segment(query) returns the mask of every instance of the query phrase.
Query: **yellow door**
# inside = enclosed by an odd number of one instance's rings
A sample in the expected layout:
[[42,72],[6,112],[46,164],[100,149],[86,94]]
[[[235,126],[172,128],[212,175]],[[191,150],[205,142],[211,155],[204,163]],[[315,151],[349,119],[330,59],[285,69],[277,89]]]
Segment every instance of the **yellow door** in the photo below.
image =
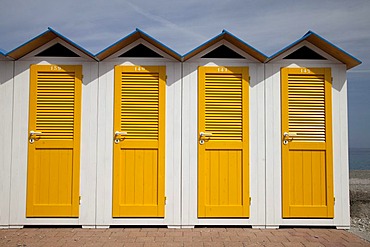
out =
[[249,76],[247,67],[199,67],[198,74],[199,79],[198,138],[198,217],[249,217],[249,113],[248,109],[249,99]]
[[151,66],[144,67],[138,66],[116,66],[115,71],[114,128],[113,138],[114,142],[113,189],[113,217],[164,217],[164,206],[165,198],[164,194],[165,158],[165,74],[166,70],[164,66],[155,67]]
[[30,86],[29,136],[28,147],[27,208],[26,217],[79,217],[79,187],[80,133],[81,105],[81,76],[82,66],[50,65],[31,65]]
[[331,71],[327,68],[284,68],[281,70],[282,82],[282,160],[283,218],[334,218],[333,178],[332,155],[332,128]]

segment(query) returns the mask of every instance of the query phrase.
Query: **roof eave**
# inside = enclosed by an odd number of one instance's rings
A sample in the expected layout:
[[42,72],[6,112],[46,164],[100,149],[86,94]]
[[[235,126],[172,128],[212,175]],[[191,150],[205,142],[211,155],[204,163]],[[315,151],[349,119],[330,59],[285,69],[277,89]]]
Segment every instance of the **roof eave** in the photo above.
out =
[[152,37],[146,33],[140,30],[141,29],[136,29],[136,30],[140,35],[141,39],[142,38],[154,46],[172,57],[178,61],[181,61],[182,57],[182,56],[172,49],[162,43],[156,39]]
[[7,53],[7,55],[14,59],[15,60],[19,59],[29,53],[46,43],[57,37],[56,36],[55,33],[54,33],[49,30],[48,30],[28,41]]
[[99,60],[100,61],[104,60],[105,59],[111,55],[115,53],[121,49],[139,38],[139,35],[136,30],[128,35],[112,44],[95,55]]
[[267,63],[272,61],[282,54],[286,52],[304,41],[308,41],[309,42],[320,49],[336,59],[346,65],[347,69],[348,70],[362,63],[361,61],[351,55],[315,33],[311,31],[309,31],[301,38],[289,45],[274,54],[267,59],[266,62]]
[[40,47],[56,38],[59,38],[78,50],[92,59],[97,60],[91,53],[56,31],[49,27],[47,31],[44,32],[32,39],[26,42],[18,47],[7,53],[8,56],[15,60],[17,60],[21,58]]
[[96,55],[97,58],[101,61],[122,49],[128,45],[132,43],[141,38],[170,56],[179,61],[181,61],[181,55],[180,55],[176,52],[155,39],[139,29],[136,29],[136,30],[125,37],[119,40],[113,44],[103,50],[97,54]]
[[224,33],[223,31],[222,33],[218,35],[203,43],[197,47],[190,51],[184,55],[183,54],[182,61],[184,61],[184,62],[190,59],[204,50],[215,44],[221,40],[223,39]]
[[56,31],[50,27],[48,27],[48,31],[49,30],[53,33],[58,37],[70,45],[78,50],[92,59],[96,61],[98,61],[98,59],[90,52],[81,46],[71,40],[65,36]]
[[266,61],[267,57],[266,55],[256,49],[237,37],[227,31],[224,30],[223,32],[225,32],[225,39],[234,45],[241,49],[245,52],[253,57],[262,63],[263,63]]
[[306,37],[306,40],[327,53],[336,59],[345,64],[346,64],[347,70],[348,70],[361,64],[362,62],[353,56],[326,40],[320,36],[312,32],[311,33],[311,34]]
[[262,53],[246,43],[232,34],[225,30],[223,30],[220,34],[205,42],[199,46],[185,54],[183,57],[183,61],[187,61],[188,60],[215,44],[224,39],[237,47],[253,57],[259,61],[263,63],[267,58],[267,56]]
[[6,51],[0,51],[0,59],[1,57],[0,61],[13,60],[12,58],[6,55],[7,54]]

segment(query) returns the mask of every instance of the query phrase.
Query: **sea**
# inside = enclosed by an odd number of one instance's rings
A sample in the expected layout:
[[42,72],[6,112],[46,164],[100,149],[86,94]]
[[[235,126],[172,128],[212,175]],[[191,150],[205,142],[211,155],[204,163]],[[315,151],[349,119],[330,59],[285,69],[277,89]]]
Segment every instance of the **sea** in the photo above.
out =
[[349,151],[349,164],[350,170],[370,170],[370,148],[350,148]]

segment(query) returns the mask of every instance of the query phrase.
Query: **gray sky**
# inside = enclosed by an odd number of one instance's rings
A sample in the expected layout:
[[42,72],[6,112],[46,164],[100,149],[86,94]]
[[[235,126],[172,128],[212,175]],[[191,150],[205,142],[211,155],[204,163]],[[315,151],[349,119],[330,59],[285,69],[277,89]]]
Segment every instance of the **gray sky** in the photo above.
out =
[[184,54],[218,34],[224,29],[232,33],[265,54],[269,56],[301,37],[310,29],[362,61],[362,65],[348,71],[348,79],[350,147],[359,147],[370,148],[370,0],[314,0],[306,1],[286,0],[282,1],[270,0],[218,0],[157,0],[153,1],[145,0],[107,0],[103,1],[93,0],[88,1],[74,0],[53,1],[39,0],[0,0],[1,5],[0,26],[0,48],[9,51],[45,31],[47,27],[51,27],[94,54],[100,51],[126,35],[139,28],[179,53]]

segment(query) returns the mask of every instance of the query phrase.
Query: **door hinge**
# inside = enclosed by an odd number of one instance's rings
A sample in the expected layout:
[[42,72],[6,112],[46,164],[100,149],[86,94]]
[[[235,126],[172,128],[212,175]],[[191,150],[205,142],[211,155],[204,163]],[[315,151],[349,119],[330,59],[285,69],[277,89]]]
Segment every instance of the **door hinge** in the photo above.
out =
[[167,197],[165,195],[164,200],[164,205],[168,204],[167,203]]
[[336,198],[334,196],[334,200],[333,201],[335,206],[335,204]]
[[166,74],[165,79],[167,81],[168,76]]
[[251,202],[252,200],[250,196],[249,201],[249,205],[251,205]]
[[333,77],[331,77],[331,82],[333,82]]
[[79,205],[81,205],[81,196],[79,196]]
[[249,75],[249,83],[251,81],[251,77]]

